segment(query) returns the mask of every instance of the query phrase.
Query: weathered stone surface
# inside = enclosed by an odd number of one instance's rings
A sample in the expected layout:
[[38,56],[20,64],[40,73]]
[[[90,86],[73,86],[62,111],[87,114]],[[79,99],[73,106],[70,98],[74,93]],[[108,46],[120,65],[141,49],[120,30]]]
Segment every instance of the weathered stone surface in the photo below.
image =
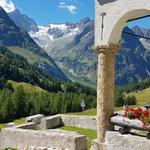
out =
[[68,149],[52,148],[42,147],[37,147],[33,146],[31,147],[25,148],[21,147],[23,148],[18,148],[18,150],[70,150]]
[[128,117],[118,116],[120,115],[111,117],[111,123],[118,126],[125,127],[127,128],[140,130],[145,131],[150,131],[150,127],[146,128],[143,128],[144,123],[137,119],[129,119]]
[[96,130],[96,118],[94,117],[80,116],[73,116],[65,115],[61,115],[61,119],[64,125],[68,126],[72,126],[81,128],[90,129]]
[[0,149],[8,147],[28,147],[32,146],[39,147],[54,147],[59,149],[78,150],[87,150],[86,139],[86,137],[79,134],[75,132],[71,132],[59,130],[55,130],[39,131],[29,130],[10,128],[12,129],[7,128],[6,129],[2,129],[2,130],[0,133]]
[[124,135],[118,134],[120,133],[113,131],[115,132],[111,131],[107,131],[106,133],[105,142],[100,144],[98,140],[93,140],[91,150],[149,150],[150,148],[150,140],[146,139],[146,137],[134,136],[130,134]]
[[61,115],[56,115],[48,117],[47,117],[41,120],[41,127],[43,130],[47,129],[51,129],[56,128],[61,125]]
[[150,140],[147,139],[143,137],[130,135],[131,134],[123,135],[122,135],[117,132],[108,132],[110,131],[106,132],[106,139],[105,137],[106,141],[105,142],[107,146],[107,150],[149,150],[150,148]]
[[119,49],[119,45],[117,44],[112,44],[105,46],[101,46],[97,47],[98,57],[98,71],[97,90],[97,139],[98,139],[100,143],[105,141],[104,140],[106,130],[112,130],[113,128],[112,124],[110,122],[110,118],[114,113],[114,84],[115,66],[115,55],[116,53]]
[[16,126],[15,127],[15,128],[26,129],[34,129],[32,130],[36,129],[36,126],[37,124],[33,122],[29,123],[23,124]]
[[96,139],[92,141],[91,149],[89,150],[107,150],[106,147],[105,143],[99,143],[98,140],[97,141]]
[[42,114],[36,114],[38,115],[34,115],[32,116],[26,117],[26,123],[33,122],[36,124],[40,124],[42,119],[44,118],[44,115]]

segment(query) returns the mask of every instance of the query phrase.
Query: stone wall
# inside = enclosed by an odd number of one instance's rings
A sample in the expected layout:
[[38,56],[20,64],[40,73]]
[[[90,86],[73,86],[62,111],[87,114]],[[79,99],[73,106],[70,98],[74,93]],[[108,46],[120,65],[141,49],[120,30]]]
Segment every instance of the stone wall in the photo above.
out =
[[94,117],[80,116],[73,116],[65,115],[61,115],[61,119],[64,125],[68,126],[72,126],[81,128],[90,129],[96,130],[96,118]]
[[68,126],[72,126],[81,128],[90,129],[96,130],[96,118],[94,117],[78,116],[61,115],[60,115],[57,115],[53,116],[45,118],[41,121],[41,125],[42,129],[45,129],[43,130],[48,129],[57,128],[59,126],[64,126],[62,125]]
[[41,147],[47,147],[49,148],[54,147],[58,149],[78,150],[87,150],[86,139],[86,137],[75,132],[71,132],[59,130],[52,130],[42,131],[28,130],[12,128],[5,128],[7,129],[2,129],[2,131],[0,133],[0,149],[2,149],[8,147],[22,148],[21,147],[27,148],[32,146]]

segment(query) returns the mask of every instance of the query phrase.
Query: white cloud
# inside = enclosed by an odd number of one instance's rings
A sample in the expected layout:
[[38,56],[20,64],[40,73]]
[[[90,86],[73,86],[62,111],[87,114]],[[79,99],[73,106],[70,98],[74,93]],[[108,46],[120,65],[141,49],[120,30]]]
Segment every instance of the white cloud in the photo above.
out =
[[58,6],[58,8],[67,9],[70,13],[75,14],[76,14],[77,7],[74,5],[68,5],[64,2],[60,2]]
[[66,5],[66,3],[64,2],[60,2],[59,6],[60,5]]
[[8,13],[9,13],[15,10],[16,9],[15,6],[11,0],[0,0],[0,6],[3,7],[4,10]]

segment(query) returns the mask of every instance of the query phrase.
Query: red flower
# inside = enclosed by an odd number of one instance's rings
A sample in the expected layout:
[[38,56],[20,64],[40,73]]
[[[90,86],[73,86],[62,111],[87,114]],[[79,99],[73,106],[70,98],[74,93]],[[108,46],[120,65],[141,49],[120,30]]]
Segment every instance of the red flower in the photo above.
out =
[[134,110],[134,117],[137,118],[139,117],[139,111],[138,110]]
[[134,111],[133,107],[132,109],[131,107],[130,111]]
[[140,121],[143,122],[144,122],[144,118],[140,118]]
[[146,110],[142,112],[143,116],[145,117],[149,117],[149,112]]
[[140,112],[142,112],[142,109],[140,108],[136,109]]

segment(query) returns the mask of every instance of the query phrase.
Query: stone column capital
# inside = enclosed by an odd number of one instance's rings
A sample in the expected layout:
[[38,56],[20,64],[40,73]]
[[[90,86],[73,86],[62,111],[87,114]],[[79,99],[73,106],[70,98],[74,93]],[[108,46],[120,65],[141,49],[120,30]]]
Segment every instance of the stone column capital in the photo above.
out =
[[97,54],[103,53],[107,54],[105,53],[116,54],[121,48],[120,44],[108,44],[106,45],[100,45],[96,46],[96,50]]

